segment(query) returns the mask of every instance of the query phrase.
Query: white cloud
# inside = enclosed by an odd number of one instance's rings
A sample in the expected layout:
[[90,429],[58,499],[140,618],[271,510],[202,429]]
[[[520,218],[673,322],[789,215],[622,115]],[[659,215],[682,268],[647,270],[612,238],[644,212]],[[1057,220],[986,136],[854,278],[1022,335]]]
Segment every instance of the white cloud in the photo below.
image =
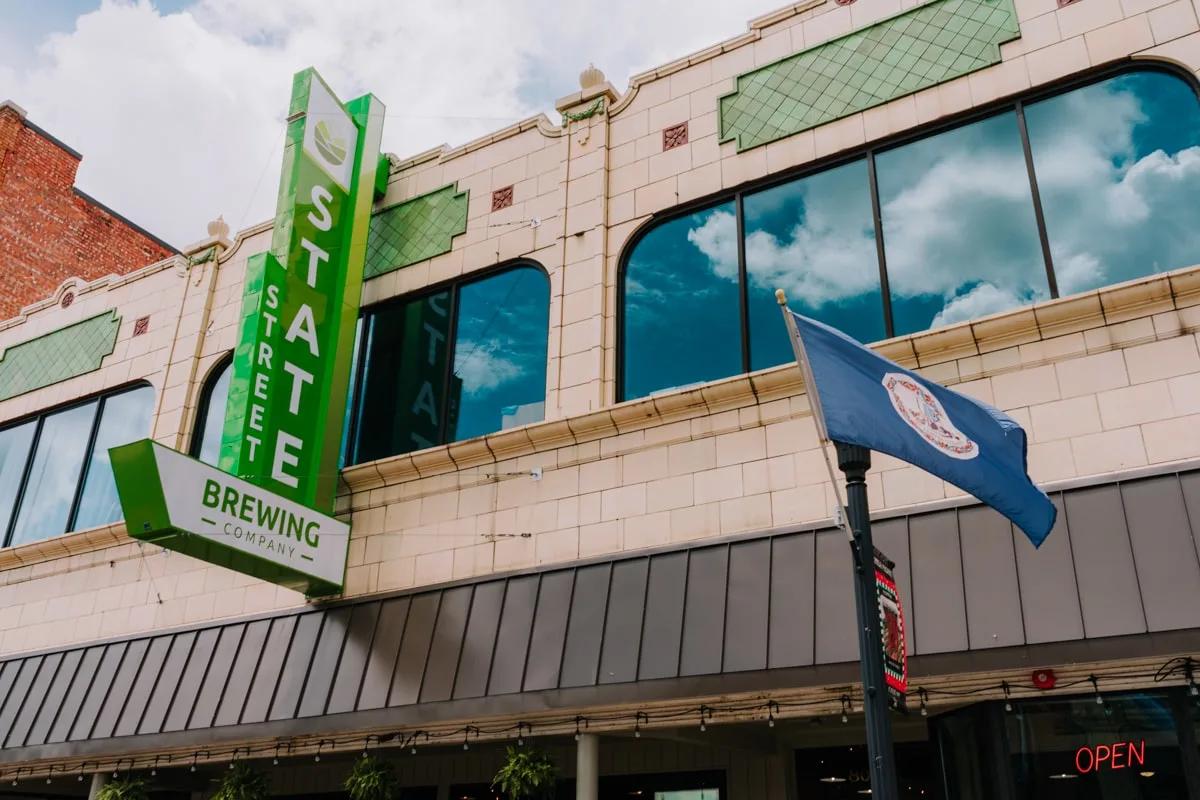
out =
[[0,98],[10,98],[28,109],[31,119],[84,154],[78,186],[178,246],[203,237],[205,223],[220,213],[234,226],[253,224],[272,215],[279,172],[283,123],[292,73],[314,65],[344,100],[370,90],[388,106],[384,148],[404,157],[444,142],[459,144],[541,110],[553,114],[553,100],[577,89],[576,76],[590,58],[622,89],[631,74],[742,32],[748,18],[779,6],[782,0],[754,0],[736,5],[720,0],[697,0],[685,12],[672,0],[614,0],[600,4],[562,4],[544,0],[510,0],[504,3],[460,0],[421,4],[374,0],[291,0],[285,3],[248,3],[241,0],[199,0],[182,13],[162,15],[146,0],[104,0],[98,10],[79,17],[72,32],[49,36],[32,63],[14,63],[15,50],[0,50]]
[[943,309],[934,318],[930,327],[935,328],[985,316],[1003,311],[1020,304],[1022,299],[1010,291],[997,287],[990,283],[980,283],[965,294],[950,298]]
[[505,344],[495,338],[482,342],[462,340],[456,343],[457,356],[454,372],[463,382],[463,392],[472,395],[485,394],[505,384],[522,377],[525,373],[524,367],[505,355]]

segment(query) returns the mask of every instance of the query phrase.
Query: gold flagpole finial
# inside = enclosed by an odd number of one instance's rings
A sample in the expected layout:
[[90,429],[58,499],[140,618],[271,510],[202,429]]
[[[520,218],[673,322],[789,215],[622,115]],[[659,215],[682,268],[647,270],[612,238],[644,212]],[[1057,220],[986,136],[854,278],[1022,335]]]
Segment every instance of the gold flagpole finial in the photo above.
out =
[[781,306],[786,306],[787,302],[785,292],[782,288],[775,290],[775,294],[778,304]]

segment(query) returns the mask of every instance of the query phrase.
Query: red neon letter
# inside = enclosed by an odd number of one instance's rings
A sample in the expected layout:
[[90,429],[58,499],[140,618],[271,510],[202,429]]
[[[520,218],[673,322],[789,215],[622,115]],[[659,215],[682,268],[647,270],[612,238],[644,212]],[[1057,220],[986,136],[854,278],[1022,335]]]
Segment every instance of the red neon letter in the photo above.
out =
[[1111,751],[1110,747],[1107,745],[1098,745],[1095,749],[1095,753],[1096,769],[1099,769],[1101,762],[1108,761]]
[[1145,742],[1143,739],[1140,743],[1140,750],[1134,746],[1132,742],[1129,743],[1129,761],[1131,766],[1136,757],[1139,766],[1144,764],[1145,748]]
[[[1080,773],[1087,773],[1094,767],[1094,756],[1090,748],[1086,746],[1084,746],[1077,751],[1076,758],[1076,766]],[[1081,763],[1081,756],[1086,753],[1089,756],[1088,763],[1086,767]]]
[[1131,743],[1122,743],[1118,742],[1113,744],[1112,749],[1112,753],[1111,764],[1113,769],[1121,769],[1129,765],[1122,763],[1118,764],[1118,758],[1125,755],[1124,749],[1131,746]]

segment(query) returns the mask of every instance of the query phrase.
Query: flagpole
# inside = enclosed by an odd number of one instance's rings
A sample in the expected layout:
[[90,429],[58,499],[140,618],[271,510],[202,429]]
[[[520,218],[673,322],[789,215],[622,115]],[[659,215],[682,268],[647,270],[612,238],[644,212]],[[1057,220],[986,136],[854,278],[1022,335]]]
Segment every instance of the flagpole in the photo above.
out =
[[869,448],[832,441],[836,448],[839,468],[845,475],[848,503],[843,504],[841,493],[826,446],[830,441],[823,409],[803,340],[789,311],[784,291],[778,288],[776,296],[785,320],[812,409],[822,452],[838,504],[838,521],[849,537],[854,564],[858,633],[872,796],[874,800],[899,800],[899,794],[888,695],[883,663],[882,636],[866,481],[866,474],[871,464]]

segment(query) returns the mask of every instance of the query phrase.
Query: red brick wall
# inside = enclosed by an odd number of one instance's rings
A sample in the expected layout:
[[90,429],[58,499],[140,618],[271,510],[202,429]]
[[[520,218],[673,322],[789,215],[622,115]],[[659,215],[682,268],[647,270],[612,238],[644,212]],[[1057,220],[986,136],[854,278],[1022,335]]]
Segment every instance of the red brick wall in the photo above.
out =
[[25,123],[13,108],[0,108],[0,321],[14,316],[23,306],[47,298],[67,278],[76,277],[89,281],[111,274],[125,274],[170,256],[172,251],[76,193],[73,188],[79,158]]

